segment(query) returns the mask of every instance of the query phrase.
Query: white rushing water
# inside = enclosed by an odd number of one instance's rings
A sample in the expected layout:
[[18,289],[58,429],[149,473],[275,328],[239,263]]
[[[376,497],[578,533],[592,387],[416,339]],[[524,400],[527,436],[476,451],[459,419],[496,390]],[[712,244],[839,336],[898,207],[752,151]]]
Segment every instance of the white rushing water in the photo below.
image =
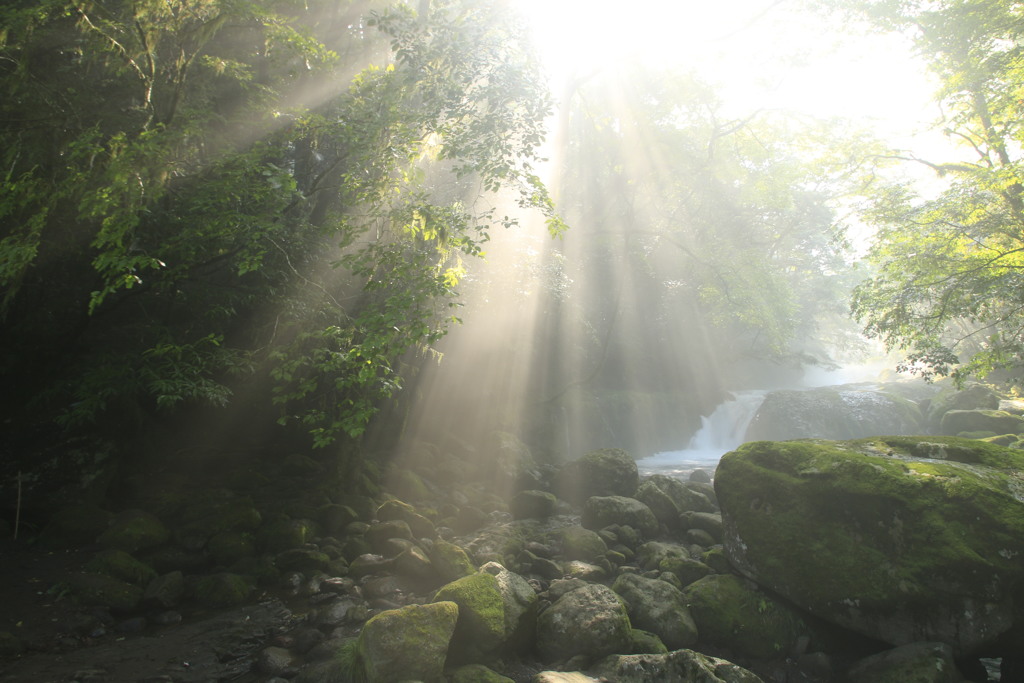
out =
[[765,398],[767,390],[752,390],[733,393],[733,398],[719,405],[710,416],[702,416],[700,429],[692,438],[686,449],[674,451],[666,451],[636,461],[641,475],[661,474],[684,477],[697,468],[713,473],[722,455],[734,449],[743,443],[746,430]]

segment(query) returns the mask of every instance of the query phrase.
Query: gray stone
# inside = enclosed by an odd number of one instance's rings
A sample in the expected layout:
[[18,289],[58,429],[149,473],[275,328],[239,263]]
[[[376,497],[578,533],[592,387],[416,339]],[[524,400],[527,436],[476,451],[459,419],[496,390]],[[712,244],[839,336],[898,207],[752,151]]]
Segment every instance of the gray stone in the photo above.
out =
[[537,620],[537,647],[544,661],[565,661],[579,654],[594,660],[610,654],[625,652],[631,648],[630,623],[626,608],[618,596],[607,587],[597,584],[591,584],[565,594],[540,614]]
[[664,654],[617,655],[606,658],[587,672],[596,677],[617,683],[650,683],[654,681],[672,681],[700,683],[763,683],[760,678],[748,670],[725,660],[708,656],[688,650],[678,650]]
[[952,648],[947,644],[931,642],[920,642],[906,645],[882,652],[859,661],[851,667],[847,674],[848,683],[959,683],[963,680],[955,665]]
[[649,631],[659,637],[668,649],[674,650],[693,646],[697,642],[698,634],[697,627],[688,609],[682,591],[662,580],[645,578],[634,574],[621,574],[615,581],[611,588],[626,602],[631,624],[635,627]]
[[633,498],[621,496],[595,496],[588,499],[585,504],[581,521],[581,525],[585,528],[596,530],[616,524],[629,526],[635,529],[645,536],[650,537],[658,532],[658,522],[651,510],[647,505]]

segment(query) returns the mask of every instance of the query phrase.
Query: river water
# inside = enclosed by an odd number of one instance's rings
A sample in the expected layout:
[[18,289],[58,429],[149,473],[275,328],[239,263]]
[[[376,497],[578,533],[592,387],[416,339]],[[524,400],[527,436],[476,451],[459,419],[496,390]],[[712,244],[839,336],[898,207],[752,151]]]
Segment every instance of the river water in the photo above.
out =
[[747,428],[764,400],[767,390],[736,391],[731,399],[721,404],[708,416],[701,416],[701,427],[685,449],[661,452],[636,461],[641,476],[661,474],[685,478],[694,470],[701,469],[712,475],[722,455],[736,448],[743,443]]

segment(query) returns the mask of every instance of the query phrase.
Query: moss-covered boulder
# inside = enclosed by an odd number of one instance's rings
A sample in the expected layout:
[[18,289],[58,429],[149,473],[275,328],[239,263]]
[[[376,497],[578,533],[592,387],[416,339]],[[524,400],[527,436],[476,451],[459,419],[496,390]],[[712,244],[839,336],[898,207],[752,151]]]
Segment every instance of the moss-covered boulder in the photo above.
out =
[[601,680],[614,681],[618,683],[648,683],[652,681],[698,681],[702,683],[762,683],[762,679],[750,671],[728,661],[687,650],[679,650],[665,654],[651,654],[617,655],[606,658],[587,673]]
[[144,587],[151,581],[157,577],[156,571],[148,565],[136,559],[126,552],[119,550],[105,550],[96,554],[84,567],[87,572],[103,574]]
[[244,558],[254,556],[256,549],[254,535],[248,532],[230,530],[220,532],[214,535],[208,540],[204,549],[218,566],[229,566]]
[[456,661],[480,661],[499,648],[506,636],[503,601],[499,592],[496,578],[492,574],[480,572],[457,580],[442,587],[434,596],[434,602],[453,602],[459,606],[459,619],[451,642],[451,654]]
[[657,533],[659,527],[658,521],[648,506],[636,499],[622,496],[595,496],[588,499],[585,503],[581,520],[581,524],[584,528],[599,530],[605,527],[618,524],[628,526],[638,531],[643,535],[649,537]]
[[750,578],[821,618],[895,645],[931,640],[949,643],[958,656],[973,653],[1021,620],[1024,543],[1024,453],[982,442],[945,437],[880,437],[849,442],[753,442],[722,458],[715,481],[725,526],[724,547],[733,565]]
[[594,531],[580,526],[568,526],[560,529],[555,533],[555,538],[561,549],[561,553],[567,560],[581,560],[587,562],[591,562],[603,557],[608,550],[607,545],[600,535]]
[[555,662],[582,656],[590,660],[596,660],[612,654],[629,652],[632,648],[631,625],[625,605],[617,595],[608,588],[599,584],[587,584],[560,597],[538,616],[536,641],[537,648],[544,661]]
[[927,433],[921,411],[915,402],[894,394],[850,386],[846,387],[829,387],[801,390],[780,390],[769,392],[747,429],[746,440],[773,440],[807,438],[850,439],[879,434],[916,434]]
[[976,410],[951,410],[945,413],[941,419],[940,428],[942,434],[953,435],[964,435],[979,434],[983,437],[1008,434],[1018,434],[1024,431],[1024,420],[1020,417],[1001,410]]
[[905,645],[873,655],[857,662],[847,673],[846,680],[850,683],[960,683],[964,680],[956,667],[951,647],[943,643],[923,642]]
[[83,545],[93,543],[97,537],[107,529],[114,516],[114,514],[95,505],[86,503],[69,505],[59,508],[50,519],[42,531],[39,542],[45,547],[65,547],[69,545]]
[[490,562],[481,567],[481,572],[489,573],[495,577],[503,605],[505,632],[502,649],[507,652],[519,652],[531,646],[534,639],[538,601],[537,595],[530,583],[523,577],[494,562]]
[[360,633],[356,655],[356,666],[365,683],[392,683],[405,680],[416,680],[430,683],[441,682],[449,644],[458,622],[459,608],[454,602],[436,602],[424,605],[412,605],[380,613],[368,620]]
[[954,386],[948,386],[931,398],[928,403],[927,416],[930,426],[937,430],[945,413],[951,410],[997,410],[1000,406],[1000,396],[991,386],[975,383],[969,385],[962,389],[958,389]]
[[699,632],[701,644],[725,648],[742,656],[757,658],[774,658],[791,654],[800,638],[810,636],[810,629],[797,611],[781,602],[734,574],[708,575],[683,589],[684,598]]
[[526,519],[530,518],[545,519],[551,516],[555,513],[557,505],[557,498],[551,493],[544,491],[532,489],[518,492],[510,502],[510,511],[515,519]]
[[593,496],[633,496],[639,484],[639,476],[636,463],[630,454],[621,449],[600,449],[587,453],[578,459],[567,464],[558,475],[559,496],[576,504],[581,504]]
[[449,582],[476,573],[476,568],[465,551],[457,545],[439,538],[427,549],[427,555],[434,570],[442,581]]
[[143,596],[143,589],[138,586],[104,574],[86,573],[71,574],[66,581],[69,590],[74,599],[84,605],[110,608],[113,612],[125,613],[134,611],[138,607]]
[[674,650],[693,646],[698,640],[698,629],[688,609],[682,592],[674,586],[662,580],[648,578],[626,572],[618,576],[611,588],[626,602],[631,625],[655,633],[670,650]]
[[312,540],[318,533],[314,522],[307,519],[293,519],[286,516],[280,516],[268,520],[260,527],[256,536],[257,546],[262,552],[277,553],[292,548],[297,548]]
[[397,520],[404,521],[408,526],[414,538],[435,538],[437,534],[433,523],[414,509],[411,505],[398,500],[390,500],[384,502],[377,510],[377,519],[382,522]]
[[156,547],[166,542],[169,537],[169,532],[163,522],[154,515],[143,510],[135,509],[129,509],[117,514],[113,519],[107,529],[97,537],[96,542],[106,548],[122,550],[129,553]]
[[194,596],[199,603],[205,607],[228,607],[243,604],[248,600],[254,589],[253,583],[245,577],[228,572],[220,572],[199,578],[194,587]]

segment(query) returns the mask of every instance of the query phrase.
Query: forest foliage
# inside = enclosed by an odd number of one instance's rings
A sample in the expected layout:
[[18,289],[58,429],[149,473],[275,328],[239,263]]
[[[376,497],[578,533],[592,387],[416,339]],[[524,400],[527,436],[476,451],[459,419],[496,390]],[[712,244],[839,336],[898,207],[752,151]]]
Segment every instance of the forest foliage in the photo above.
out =
[[[1022,66],[1020,9],[1001,0],[835,0],[829,5],[879,30],[909,34],[943,83],[944,128],[968,153],[950,162],[882,148],[837,125],[762,113],[728,114],[710,85],[687,73],[629,66],[580,79],[563,98],[558,203],[538,177],[553,102],[522,17],[502,0],[305,0],[14,0],[0,8],[0,373],[8,422],[40,429],[119,431],[193,405],[230,405],[240,388],[283,423],[299,426],[319,446],[362,434],[384,402],[399,393],[414,368],[458,320],[464,277],[495,231],[514,227],[528,215],[539,215],[553,236],[575,227],[549,265],[559,271],[548,292],[550,338],[577,326],[587,342],[574,351],[600,365],[608,358],[610,332],[627,306],[645,334],[620,337],[617,353],[648,360],[637,381],[672,382],[655,348],[695,353],[690,365],[749,357],[778,362],[829,363],[828,351],[853,337],[843,311],[856,275],[835,200],[860,187],[867,206],[861,218],[877,228],[869,278],[854,292],[853,312],[868,334],[907,354],[904,368],[929,376],[964,377],[1020,367],[1024,354],[1024,180],[1021,176]],[[899,157],[932,169],[949,182],[939,195],[921,199],[906,182],[879,183],[871,164]],[[544,396],[573,378],[550,375]]]

